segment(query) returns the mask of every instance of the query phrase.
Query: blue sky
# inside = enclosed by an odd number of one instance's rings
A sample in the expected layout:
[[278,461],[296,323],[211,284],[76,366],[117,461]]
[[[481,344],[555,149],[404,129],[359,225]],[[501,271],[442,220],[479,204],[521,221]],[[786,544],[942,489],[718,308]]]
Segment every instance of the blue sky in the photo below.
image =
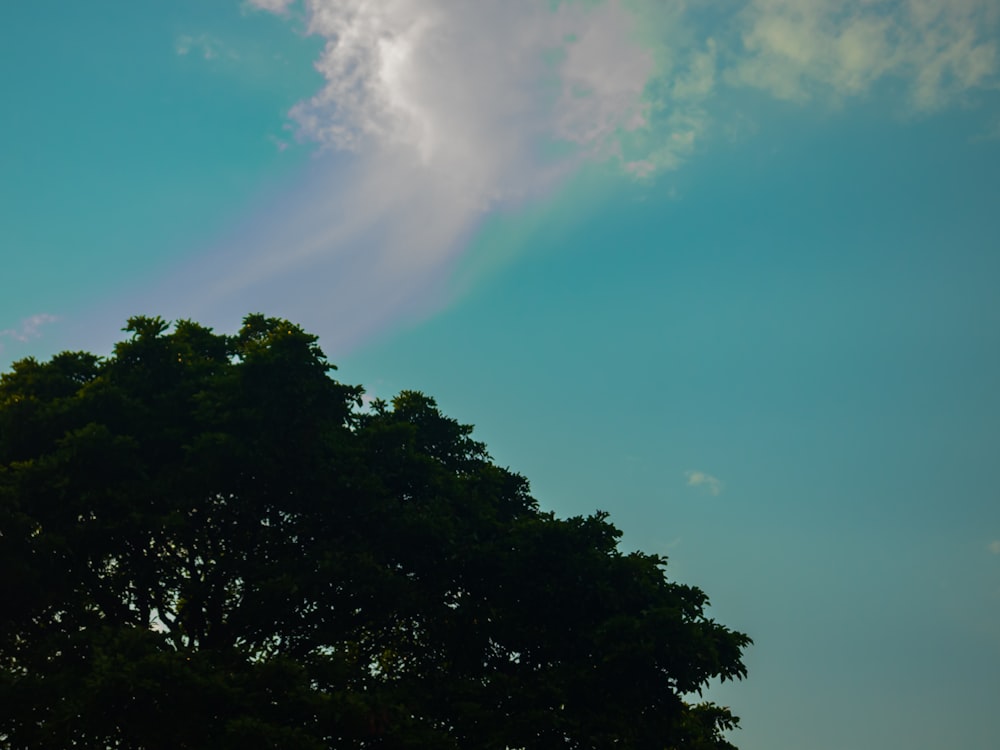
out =
[[173,0],[169,3],[65,2],[15,4],[0,11],[0,91],[6,103],[0,125],[1,364],[72,347],[106,352],[131,313],[191,317],[228,331],[249,311],[288,316],[319,335],[343,378],[385,398],[406,387],[426,390],[454,417],[474,424],[498,461],[527,475],[541,504],[564,515],[606,509],[625,532],[624,545],[669,555],[671,576],[706,589],[717,618],[754,636],[749,681],[710,692],[744,718],[735,740],[744,750],[994,749],[1000,741],[1000,505],[996,477],[1000,447],[1000,182],[1000,8],[988,0],[849,2],[782,0],[682,4],[673,0],[576,2],[396,0],[371,5],[350,0]]

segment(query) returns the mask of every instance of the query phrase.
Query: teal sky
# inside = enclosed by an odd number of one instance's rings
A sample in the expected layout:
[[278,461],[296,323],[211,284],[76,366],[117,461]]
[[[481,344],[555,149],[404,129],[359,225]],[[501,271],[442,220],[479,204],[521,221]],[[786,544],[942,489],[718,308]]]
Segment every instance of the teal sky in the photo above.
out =
[[733,741],[744,750],[880,750],[884,748],[994,750],[1000,743],[1000,394],[1000,11],[991,0],[838,2],[819,0],[712,1],[687,10],[673,0],[604,2],[393,0],[373,6],[350,0],[176,0],[146,3],[54,0],[0,9],[0,249],[0,365],[73,347],[106,352],[132,313],[190,317],[229,331],[251,310],[290,317],[319,335],[341,378],[386,398],[403,388],[423,389],[459,420],[474,423],[498,461],[527,475],[542,505],[566,516],[605,509],[625,532],[624,546],[668,554],[671,576],[705,589],[718,619],[753,636],[749,680],[710,691],[744,720]]

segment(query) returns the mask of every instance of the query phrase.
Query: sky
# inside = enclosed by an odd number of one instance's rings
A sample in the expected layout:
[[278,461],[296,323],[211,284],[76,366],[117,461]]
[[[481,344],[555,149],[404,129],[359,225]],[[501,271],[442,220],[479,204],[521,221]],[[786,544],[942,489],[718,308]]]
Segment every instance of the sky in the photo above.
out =
[[623,547],[668,555],[670,577],[705,589],[716,619],[753,636],[748,679],[707,692],[743,718],[732,740],[744,750],[874,750],[883,748],[993,750],[1000,745],[1000,299],[1000,9],[995,0],[394,0],[90,0],[42,0],[0,8],[0,371],[19,358],[79,348],[106,354],[134,313],[189,318],[231,332],[250,311],[286,317],[318,335],[340,378],[384,399],[403,389],[422,389],[487,443],[496,461],[527,476],[542,507],[567,516],[606,510],[624,532]]

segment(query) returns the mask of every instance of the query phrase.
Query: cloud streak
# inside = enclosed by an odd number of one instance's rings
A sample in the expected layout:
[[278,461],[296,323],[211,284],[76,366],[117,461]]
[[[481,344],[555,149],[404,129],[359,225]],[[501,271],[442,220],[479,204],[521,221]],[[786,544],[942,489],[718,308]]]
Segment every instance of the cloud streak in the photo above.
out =
[[[638,42],[637,18],[620,2],[551,5],[530,0],[455,3],[448,0],[385,0],[381,2],[310,0],[304,5],[307,32],[326,41],[316,65],[324,86],[289,112],[301,140],[319,144],[307,189],[299,190],[293,202],[267,211],[273,218],[242,250],[234,269],[204,295],[220,304],[237,298],[263,300],[269,309],[296,307],[283,290],[326,282],[323,290],[296,297],[321,298],[325,317],[341,321],[336,331],[328,331],[307,311],[292,310],[339,346],[347,346],[398,317],[422,314],[445,302],[444,279],[466,240],[487,213],[501,206],[511,207],[549,193],[587,160],[614,158],[624,161],[622,137],[646,127],[650,106],[642,96],[656,65],[653,54]],[[291,3],[255,0],[258,9],[288,13]]]
[[701,489],[714,496],[720,495],[724,488],[724,483],[719,479],[705,472],[694,470],[685,472],[687,482],[687,486]]
[[43,327],[57,321],[58,317],[45,313],[39,313],[21,320],[17,327],[0,330],[0,352],[3,348],[3,339],[12,340],[23,343],[39,338]]
[[182,58],[194,53],[207,61],[214,60],[222,56],[227,57],[232,60],[238,60],[239,56],[236,52],[230,49],[220,40],[208,34],[193,35],[189,34],[182,34],[175,39],[175,53]]
[[986,0],[761,0],[691,6],[678,0],[584,1],[490,0],[462,4],[451,0],[304,0],[248,0],[251,7],[304,21],[306,32],[326,42],[316,64],[323,86],[288,113],[300,139],[319,146],[310,177],[289,203],[273,207],[222,278],[203,293],[217,306],[254,300],[259,308],[288,311],[340,346],[348,346],[399,318],[425,313],[447,303],[445,279],[461,250],[486,213],[547,195],[587,162],[609,161],[636,179],[650,179],[685,162],[715,133],[728,129],[713,113],[729,91],[751,88],[782,99],[839,103],[870,94],[878,85],[902,81],[909,110],[929,113],[997,82],[996,5]]

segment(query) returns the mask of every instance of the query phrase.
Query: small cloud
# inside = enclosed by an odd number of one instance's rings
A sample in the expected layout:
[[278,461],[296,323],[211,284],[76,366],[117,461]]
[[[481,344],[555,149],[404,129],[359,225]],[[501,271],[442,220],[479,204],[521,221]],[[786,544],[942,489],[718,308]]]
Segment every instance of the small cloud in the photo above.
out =
[[23,319],[17,327],[0,330],[0,348],[2,348],[2,338],[10,339],[23,343],[38,338],[41,334],[40,330],[43,326],[54,322],[58,320],[56,316],[45,313],[40,313]]
[[248,0],[248,5],[253,8],[279,14],[283,14],[287,12],[289,7],[295,0]]
[[664,550],[670,550],[679,547],[682,543],[682,537],[678,536],[662,544]]
[[175,53],[179,56],[186,56],[192,53],[197,53],[205,60],[213,60],[222,56],[235,60],[239,59],[239,54],[226,46],[221,40],[206,34],[194,35],[184,34],[177,37],[175,41]]
[[724,485],[721,480],[705,472],[693,470],[685,472],[687,479],[687,486],[692,487],[700,487],[712,495],[717,497],[722,492]]
[[974,135],[970,138],[970,142],[975,143],[1000,140],[1000,119],[998,119],[983,131]]
[[990,543],[989,548],[990,552],[994,554],[1000,555],[1000,540],[995,540]]

